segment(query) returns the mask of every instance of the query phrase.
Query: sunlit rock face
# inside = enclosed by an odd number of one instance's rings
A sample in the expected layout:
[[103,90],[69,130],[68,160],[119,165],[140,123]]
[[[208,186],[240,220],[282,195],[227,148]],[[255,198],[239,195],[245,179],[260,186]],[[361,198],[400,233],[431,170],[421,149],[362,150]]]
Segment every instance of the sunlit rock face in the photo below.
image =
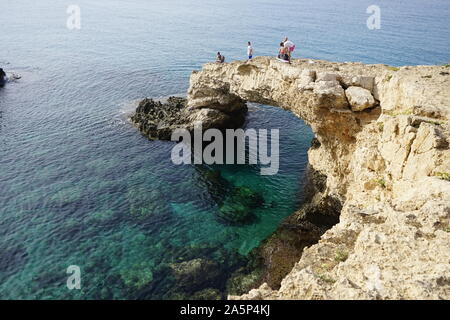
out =
[[249,61],[207,65],[192,74],[188,94],[187,108],[194,110],[205,108],[214,109],[231,114],[243,106],[246,101],[274,105],[291,111],[310,125],[317,137],[309,151],[309,162],[312,169],[326,177],[324,188],[311,197],[310,206],[323,205],[325,199],[335,199],[340,202],[339,223],[325,233],[318,243],[305,249],[301,258],[282,282],[279,290],[273,290],[266,284],[241,297],[229,297],[244,299],[431,299],[450,299],[450,153],[449,149],[450,81],[449,69],[442,66],[423,66],[395,68],[384,65],[367,65],[359,63],[338,63],[313,60],[295,60],[289,65],[268,57],[260,57]]

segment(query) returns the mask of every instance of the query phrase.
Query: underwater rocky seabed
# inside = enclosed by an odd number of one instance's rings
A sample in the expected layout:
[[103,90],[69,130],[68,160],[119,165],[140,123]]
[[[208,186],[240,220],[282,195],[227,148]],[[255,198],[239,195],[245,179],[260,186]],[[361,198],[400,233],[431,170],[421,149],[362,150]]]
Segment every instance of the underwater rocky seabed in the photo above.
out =
[[[280,128],[280,172],[275,176],[260,176],[260,166],[204,165],[178,167],[169,163],[173,142],[147,141],[126,123],[130,130],[128,139],[137,139],[139,145],[133,149],[116,150],[113,146],[103,146],[111,155],[98,156],[99,138],[111,135],[107,131],[95,137],[96,144],[77,150],[76,164],[71,167],[77,180],[55,180],[61,172],[53,169],[68,170],[62,159],[52,162],[38,172],[29,168],[35,177],[31,185],[35,190],[24,192],[28,186],[22,184],[5,208],[5,218],[0,221],[0,228],[5,232],[7,240],[0,245],[0,296],[4,298],[74,299],[212,299],[225,298],[227,294],[240,294],[260,283],[266,274],[263,268],[261,257],[254,248],[275,231],[281,220],[296,210],[302,198],[308,148],[312,137],[311,129],[289,112],[267,106],[249,106],[245,125],[254,128]],[[64,272],[70,264],[80,265],[82,274],[82,290],[68,291],[65,285],[68,275]],[[3,160],[10,164],[9,169],[21,164],[10,161],[14,155],[8,153]],[[6,171],[2,178],[14,182],[14,177]],[[82,130],[78,139],[83,140],[90,132]],[[37,228],[22,228],[28,223],[33,223]],[[37,183],[44,189],[33,187]],[[36,159],[41,159],[37,150]]]
[[[306,173],[306,182],[302,209],[284,219],[275,232],[245,256],[228,255],[221,263],[228,263],[229,267],[224,270],[215,262],[200,258],[186,261],[170,266],[179,286],[200,291],[195,292],[191,298],[197,299],[210,299],[223,297],[220,293],[235,295],[245,293],[265,282],[272,288],[279,288],[281,281],[289,272],[299,259],[304,248],[316,243],[324,232],[338,222],[338,217],[341,206],[338,200],[329,199],[322,204],[308,205],[316,193],[324,192],[327,177],[308,167]],[[148,98],[141,101],[131,119],[142,134],[152,140],[169,140],[173,131],[178,128],[193,129],[199,113],[203,124],[203,128],[236,128],[243,125],[248,108],[239,104],[243,102],[237,102],[237,108],[229,108],[233,111],[229,114],[224,110],[208,110],[214,113],[199,109],[193,109],[186,106],[187,102],[185,98],[171,97],[163,103]],[[223,178],[220,169],[206,170],[200,169],[208,184],[207,188],[214,197],[214,202],[219,206],[214,217],[221,223],[236,226],[257,223],[258,218],[255,211],[261,208],[274,208],[276,203],[267,201],[261,191],[245,186],[235,185]],[[170,298],[190,298],[188,295],[175,295]],[[319,142],[314,137],[311,147],[315,148]]]
[[[178,261],[163,266],[157,278],[164,278],[164,294],[157,298],[172,299],[224,299],[228,295],[242,294],[266,281],[274,288],[279,287],[282,279],[291,269],[305,246],[317,242],[321,234],[332,225],[325,220],[316,224],[308,222],[297,214],[287,218],[273,234],[259,245],[259,239],[255,238],[253,244],[236,250],[232,248],[219,248],[202,244],[187,248],[184,255],[178,258]],[[277,201],[271,200],[264,185],[253,184],[245,171],[249,167],[258,175],[259,167],[246,165],[244,170],[232,165],[222,165],[208,166],[196,165],[196,170],[201,176],[215,206],[213,218],[221,226],[230,228],[243,228],[254,225],[255,231],[261,226],[264,210],[277,210]],[[135,113],[131,118],[143,135],[152,140],[168,140],[173,129],[182,127],[192,129],[192,119],[189,119],[189,109],[186,113],[186,99],[171,97],[165,103],[157,102],[147,98],[141,101]],[[208,115],[203,122],[204,129],[209,127],[220,128],[237,128],[243,126],[248,110],[245,106],[245,112],[238,112],[227,115]],[[155,282],[144,285],[139,298],[145,298],[151,291]],[[307,140],[312,139],[312,133],[306,125],[302,124],[302,131]],[[145,215],[154,210],[138,206],[137,215]],[[295,209],[304,198],[300,189],[300,193],[295,198]],[[310,186],[308,193],[310,198],[314,190]],[[253,112],[259,109],[253,105]],[[142,276],[135,274],[136,280]],[[275,108],[267,107],[273,112]],[[241,174],[248,176],[242,179]],[[259,124],[263,129],[265,124]],[[201,225],[201,218],[197,217]],[[154,298],[154,292],[150,295]],[[276,111],[282,113],[286,111]]]

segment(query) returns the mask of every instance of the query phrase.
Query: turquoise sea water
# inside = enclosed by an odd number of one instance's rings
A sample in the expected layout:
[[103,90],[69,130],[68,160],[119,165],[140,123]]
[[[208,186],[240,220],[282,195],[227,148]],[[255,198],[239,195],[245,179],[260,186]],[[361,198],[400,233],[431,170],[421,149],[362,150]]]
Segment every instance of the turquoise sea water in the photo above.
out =
[[[75,1],[81,7],[81,30],[66,29],[67,9],[74,1],[51,1],[1,0],[0,67],[21,74],[21,80],[0,89],[0,298],[116,298],[167,298],[174,281],[167,272],[169,264],[196,258],[208,258],[221,264],[224,277],[240,265],[243,257],[276,229],[278,222],[297,208],[302,195],[303,175],[307,161],[306,153],[312,136],[309,128],[290,113],[267,106],[251,106],[246,126],[252,128],[280,128],[280,173],[274,176],[260,176],[258,166],[174,166],[170,160],[171,142],[150,142],[139,134],[126,120],[125,113],[133,108],[137,99],[145,97],[165,97],[186,92],[190,73],[215,57],[215,52],[220,50],[228,60],[245,58],[247,40],[252,40],[256,55],[274,55],[280,40],[287,34],[297,45],[296,54],[304,57],[396,65],[446,63],[450,58],[450,6],[447,0],[375,1],[257,1],[83,0]],[[255,210],[256,219],[253,223],[241,226],[228,225],[217,219],[218,200],[230,186],[250,188],[264,197],[265,205]],[[69,291],[66,287],[66,267],[77,264],[82,270],[82,289]],[[368,30],[366,7],[375,3],[381,7],[381,30]],[[134,214],[143,210],[150,213],[144,216]],[[221,179],[211,179],[219,171]]]

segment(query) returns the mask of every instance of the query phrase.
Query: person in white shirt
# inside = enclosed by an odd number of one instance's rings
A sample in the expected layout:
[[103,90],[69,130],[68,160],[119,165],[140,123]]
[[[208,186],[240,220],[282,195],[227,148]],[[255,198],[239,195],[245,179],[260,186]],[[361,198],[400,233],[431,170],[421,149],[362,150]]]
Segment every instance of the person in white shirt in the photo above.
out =
[[291,41],[287,38],[289,37],[285,37],[284,42],[283,40],[284,46],[286,49],[287,47],[287,52],[289,56],[289,58],[291,58],[292,52],[293,52],[295,48],[295,44]]
[[247,50],[248,59],[251,60],[253,56],[253,48],[250,41],[248,41],[248,45]]

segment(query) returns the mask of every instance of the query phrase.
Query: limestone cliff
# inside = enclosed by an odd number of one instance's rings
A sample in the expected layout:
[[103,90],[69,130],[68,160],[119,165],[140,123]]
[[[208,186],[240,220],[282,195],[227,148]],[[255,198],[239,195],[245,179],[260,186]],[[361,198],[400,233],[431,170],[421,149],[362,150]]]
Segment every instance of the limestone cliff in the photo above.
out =
[[309,163],[313,171],[327,177],[324,187],[313,196],[310,206],[339,201],[340,222],[324,234],[318,243],[305,249],[301,258],[282,282],[280,290],[272,290],[266,284],[241,297],[229,297],[245,299],[375,299],[450,298],[450,154],[449,147],[450,123],[450,68],[435,66],[420,66],[395,68],[384,65],[367,65],[359,63],[338,63],[313,60],[295,60],[291,65],[279,62],[275,59],[260,57],[247,62],[236,62],[221,64],[208,64],[191,75],[187,106],[192,110],[206,108],[232,113],[246,101],[268,104],[290,110],[310,125],[317,138],[309,151]]

